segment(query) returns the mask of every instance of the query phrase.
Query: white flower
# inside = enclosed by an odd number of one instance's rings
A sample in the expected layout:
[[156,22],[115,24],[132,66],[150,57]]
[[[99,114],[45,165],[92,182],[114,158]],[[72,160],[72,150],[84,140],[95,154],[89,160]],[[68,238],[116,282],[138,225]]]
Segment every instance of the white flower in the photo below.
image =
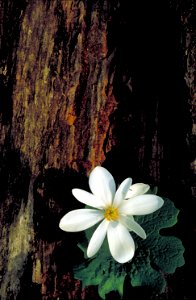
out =
[[66,214],[60,221],[59,225],[62,230],[70,232],[76,232],[85,230],[91,227],[101,221],[97,228],[94,232],[90,240],[87,251],[87,256],[90,257],[94,256],[100,248],[107,234],[107,236],[109,247],[111,254],[116,261],[120,263],[125,263],[129,261],[133,258],[135,250],[135,245],[132,237],[129,231],[133,231],[142,238],[146,239],[146,234],[142,227],[134,220],[133,215],[144,215],[152,213],[160,208],[164,203],[163,199],[155,195],[148,194],[144,195],[144,194],[149,188],[149,186],[142,183],[132,184],[132,179],[130,178],[125,179],[120,185],[117,190],[113,176],[103,167],[97,166],[91,173],[89,177],[89,184],[92,194],[80,189],[73,189],[72,192],[76,199],[85,204],[94,208],[94,209],[87,208],[74,210]]

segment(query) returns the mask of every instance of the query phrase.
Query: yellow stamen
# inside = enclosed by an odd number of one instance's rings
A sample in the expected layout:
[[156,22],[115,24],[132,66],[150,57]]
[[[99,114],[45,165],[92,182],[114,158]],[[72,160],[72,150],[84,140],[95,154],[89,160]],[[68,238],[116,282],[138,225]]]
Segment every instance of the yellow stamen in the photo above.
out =
[[104,216],[106,220],[107,219],[109,221],[114,220],[112,221],[116,221],[118,218],[119,217],[118,208],[116,208],[111,206],[109,207],[105,210]]

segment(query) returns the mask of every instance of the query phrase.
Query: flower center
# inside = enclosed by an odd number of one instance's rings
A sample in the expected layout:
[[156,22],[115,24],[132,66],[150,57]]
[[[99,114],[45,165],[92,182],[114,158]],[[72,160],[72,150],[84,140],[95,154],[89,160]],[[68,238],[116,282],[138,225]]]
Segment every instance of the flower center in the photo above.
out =
[[119,215],[118,208],[116,208],[111,206],[109,207],[105,210],[104,216],[106,220],[107,219],[109,221],[114,220],[112,221],[116,221],[118,219]]

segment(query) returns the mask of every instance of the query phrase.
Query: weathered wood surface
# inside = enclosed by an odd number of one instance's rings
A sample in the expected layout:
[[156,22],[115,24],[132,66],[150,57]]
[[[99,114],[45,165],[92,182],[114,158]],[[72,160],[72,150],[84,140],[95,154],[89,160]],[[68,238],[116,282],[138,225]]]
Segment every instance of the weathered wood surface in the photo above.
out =
[[[191,293],[196,280],[191,277],[191,267],[195,261],[193,241],[195,235],[192,211],[194,207],[192,200],[196,193],[194,184],[195,162],[195,62],[195,41],[194,8],[192,1],[167,1],[163,3],[140,1],[122,1],[36,0],[6,1],[0,0],[1,35],[0,40],[1,61],[0,66],[0,191],[1,252],[0,263],[1,287],[1,299],[99,299],[95,288],[90,288],[82,291],[80,282],[73,278],[72,265],[81,259],[81,252],[76,248],[77,237],[60,231],[58,227],[58,222],[64,213],[77,206],[70,191],[74,187],[87,187],[87,176],[94,166],[102,164],[108,168],[119,182],[127,176],[132,176],[135,182],[140,181],[159,186],[160,193],[171,198],[181,210],[178,226],[174,228],[174,234],[181,238],[186,248],[186,265],[168,278],[168,291],[157,299],[191,299]],[[140,299],[158,298],[126,287],[125,292],[125,300],[135,296]],[[109,297],[114,300],[115,295]]]

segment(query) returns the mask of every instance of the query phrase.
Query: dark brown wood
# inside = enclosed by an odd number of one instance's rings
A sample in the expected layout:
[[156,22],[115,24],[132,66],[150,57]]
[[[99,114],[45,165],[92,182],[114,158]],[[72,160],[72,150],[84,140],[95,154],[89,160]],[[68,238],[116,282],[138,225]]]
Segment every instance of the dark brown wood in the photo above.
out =
[[[0,203],[1,241],[0,273],[1,279],[1,299],[44,299],[99,299],[96,288],[92,287],[83,290],[80,282],[74,279],[73,265],[81,261],[82,255],[76,244],[79,236],[63,233],[58,227],[59,220],[68,211],[78,206],[70,192],[73,187],[89,188],[87,178],[91,170],[97,165],[103,165],[111,171],[118,183],[130,175],[135,182],[142,181],[159,187],[159,193],[172,199],[181,211],[178,224],[171,232],[181,238],[186,248],[186,265],[173,275],[167,277],[168,289],[165,294],[157,296],[126,287],[125,292],[125,300],[134,297],[148,299],[189,299],[196,280],[190,275],[194,259],[195,249],[192,242],[195,236],[194,216],[192,212],[195,207],[193,200],[195,193],[195,93],[195,38],[194,7],[192,1],[161,1],[165,3],[140,1],[104,0],[89,1],[69,0],[23,0],[19,1],[7,0],[0,0],[0,51],[1,55],[0,68]],[[108,299],[114,299],[115,295],[110,295]]]

